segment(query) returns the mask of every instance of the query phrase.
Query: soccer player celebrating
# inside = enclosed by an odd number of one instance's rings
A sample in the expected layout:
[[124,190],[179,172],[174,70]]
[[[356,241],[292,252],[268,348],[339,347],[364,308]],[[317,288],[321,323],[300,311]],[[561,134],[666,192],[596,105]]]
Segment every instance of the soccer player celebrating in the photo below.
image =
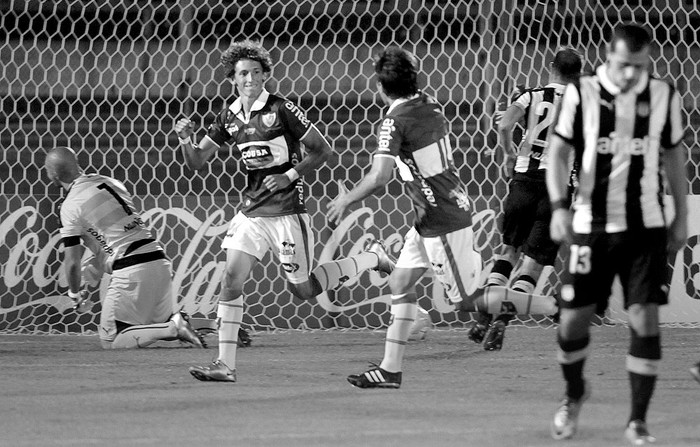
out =
[[350,205],[367,197],[388,183],[392,175],[394,164],[398,164],[402,179],[406,182],[416,215],[414,227],[408,232],[395,269],[388,280],[391,291],[391,321],[387,331],[384,358],[379,365],[362,374],[348,376],[349,383],[362,388],[399,388],[402,380],[402,360],[410,330],[417,313],[416,281],[431,267],[438,280],[445,286],[448,297],[456,303],[476,289],[481,266],[480,255],[474,251],[471,209],[466,186],[459,177],[454,164],[446,119],[437,103],[419,90],[417,64],[413,55],[397,47],[390,47],[381,52],[374,62],[380,96],[389,108],[378,129],[378,145],[369,173],[349,192],[341,194],[328,204],[328,217],[331,222],[339,222]]
[[[661,353],[659,326],[659,306],[667,303],[668,288],[666,270],[668,255],[674,253],[687,241],[686,175],[684,167],[687,157],[681,144],[683,133],[680,96],[673,86],[649,75],[651,36],[643,26],[629,23],[617,26],[608,45],[606,62],[590,76],[582,76],[578,84],[569,84],[564,93],[560,115],[550,145],[550,155],[546,180],[552,206],[551,233],[553,241],[570,243],[561,293],[561,311],[558,332],[558,358],[566,384],[565,396],[552,421],[552,436],[556,439],[570,438],[575,433],[582,404],[590,395],[590,384],[583,377],[584,364],[588,355],[590,338],[589,327],[597,306],[607,307],[613,279],[617,274],[621,281],[630,327],[630,344],[626,362],[632,398],[631,410],[624,436],[635,446],[655,441],[646,428],[646,414],[654,390]],[[573,216],[569,209],[567,197],[570,155],[572,151],[578,166],[579,187],[573,205]],[[675,214],[668,222],[664,209],[665,186],[672,196]]]
[[[190,373],[198,380],[236,382],[237,336],[244,312],[243,288],[254,267],[268,250],[272,250],[285,271],[292,293],[300,299],[310,300],[322,292],[333,288],[369,269],[391,273],[393,265],[384,248],[377,240],[371,243],[365,252],[348,258],[327,262],[312,270],[314,235],[305,203],[306,189],[301,178],[319,168],[331,154],[331,146],[297,104],[265,90],[265,83],[273,70],[270,53],[257,42],[247,40],[233,43],[221,56],[221,63],[239,96],[220,112],[199,144],[193,138],[193,123],[187,118],[179,119],[175,126],[188,168],[199,170],[226,143],[231,144],[240,154],[247,173],[247,184],[240,210],[232,220],[222,245],[226,252],[226,267],[217,309],[219,344],[218,358],[208,366],[191,366]],[[308,154],[304,156],[301,146],[302,142]]]
[[[84,174],[80,168],[74,150],[59,146],[48,153],[45,162],[45,170],[49,180],[68,191],[60,209],[61,233],[64,248],[63,263],[69,287],[68,295],[80,309],[88,293],[81,289],[82,280],[97,282],[105,272],[112,275],[100,313],[99,336],[104,349],[145,347],[159,340],[181,340],[196,347],[204,347],[202,340],[189,324],[187,315],[177,311],[172,291],[171,266],[163,250],[134,208],[133,200],[123,184],[112,178],[95,174]],[[81,260],[85,251],[81,240],[95,256],[83,265],[86,273],[81,272]]]
[[[567,48],[557,52],[552,62],[549,82],[546,86],[522,91],[501,117],[498,126],[500,148],[503,152],[506,166],[517,155],[514,168],[509,186],[509,192],[504,204],[502,227],[503,244],[487,280],[486,286],[509,286],[518,292],[533,293],[544,266],[552,266],[556,260],[558,245],[551,240],[549,233],[551,210],[545,182],[548,138],[554,125],[559,104],[566,84],[575,81],[580,74],[582,63],[581,58],[575,50]],[[498,315],[491,324],[492,315],[483,313],[468,333],[468,337],[478,343],[484,341],[484,350],[501,350],[506,327],[514,315],[506,313]],[[517,154],[512,153],[513,138],[512,133],[516,124],[526,116],[525,132]],[[523,261],[518,275],[510,285],[512,269],[522,254]]]

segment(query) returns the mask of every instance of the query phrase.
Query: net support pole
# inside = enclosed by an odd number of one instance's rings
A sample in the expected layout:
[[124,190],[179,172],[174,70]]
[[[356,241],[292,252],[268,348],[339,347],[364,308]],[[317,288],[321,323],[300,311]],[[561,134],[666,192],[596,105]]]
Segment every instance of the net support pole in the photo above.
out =
[[179,35],[177,43],[178,64],[182,71],[182,77],[177,88],[177,98],[181,100],[182,114],[189,117],[194,111],[194,104],[191,97],[192,71],[192,64],[193,60],[191,46],[193,35],[193,29],[194,7],[191,0],[180,0],[180,4]]

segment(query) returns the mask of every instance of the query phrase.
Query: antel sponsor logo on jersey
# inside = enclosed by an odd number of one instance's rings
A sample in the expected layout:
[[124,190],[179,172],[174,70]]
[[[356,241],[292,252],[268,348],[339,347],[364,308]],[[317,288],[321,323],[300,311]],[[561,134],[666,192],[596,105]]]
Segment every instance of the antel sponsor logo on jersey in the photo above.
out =
[[602,137],[597,139],[597,152],[601,154],[618,154],[643,155],[648,152],[654,147],[658,147],[658,140],[646,136],[643,138],[638,138],[620,137],[615,132],[611,132],[609,137]]
[[311,124],[305,115],[294,103],[290,102],[285,102],[284,106],[293,113],[302,124],[303,126],[307,127]]
[[382,123],[379,130],[378,141],[378,150],[387,152],[391,149],[388,148],[392,139],[391,133],[395,130],[394,119],[390,118],[385,118]]

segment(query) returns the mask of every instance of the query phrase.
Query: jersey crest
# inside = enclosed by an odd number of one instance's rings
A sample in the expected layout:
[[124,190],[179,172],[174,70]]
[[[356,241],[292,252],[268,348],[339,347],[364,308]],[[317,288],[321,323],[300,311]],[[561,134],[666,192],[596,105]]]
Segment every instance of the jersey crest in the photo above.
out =
[[261,115],[261,120],[264,126],[269,127],[273,126],[276,120],[276,113],[272,112],[268,113],[266,113]]

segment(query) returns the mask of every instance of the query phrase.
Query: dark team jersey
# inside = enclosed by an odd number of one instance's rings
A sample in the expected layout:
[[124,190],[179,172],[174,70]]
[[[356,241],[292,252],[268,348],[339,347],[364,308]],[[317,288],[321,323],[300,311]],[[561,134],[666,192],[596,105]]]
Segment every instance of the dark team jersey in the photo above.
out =
[[514,171],[514,178],[524,180],[545,181],[545,172],[547,161],[547,154],[548,138],[553,129],[557,112],[564,88],[563,84],[551,83],[546,86],[525,91],[512,103],[525,110],[525,133],[520,143]]
[[264,90],[251,109],[250,116],[246,118],[239,98],[219,113],[215,121],[208,129],[208,135],[216,144],[231,143],[240,152],[243,166],[247,174],[247,185],[244,191],[244,199],[241,211],[248,217],[269,217],[302,213],[306,212],[305,198],[306,188],[300,178],[286,188],[273,193],[263,186],[263,179],[269,174],[282,174],[300,162],[303,156],[300,141],[313,126],[299,107],[287,99],[271,94]]
[[402,178],[406,183],[408,193],[412,200],[415,212],[415,227],[419,234],[425,237],[439,236],[471,225],[471,208],[466,186],[461,180],[454,164],[451,145],[448,136],[447,122],[438,104],[431,98],[421,93],[410,99],[395,101],[378,127],[378,149],[374,156],[389,156],[395,158]]
[[664,177],[661,156],[663,150],[675,147],[682,141],[683,133],[679,93],[669,84],[645,74],[629,92],[621,92],[610,80],[605,66],[600,66],[594,75],[581,77],[577,85],[571,84],[566,88],[555,133],[575,147],[575,164],[578,168],[578,188],[574,204],[573,230],[584,234],[601,231],[612,233],[628,230],[662,227],[666,225],[664,213]]

